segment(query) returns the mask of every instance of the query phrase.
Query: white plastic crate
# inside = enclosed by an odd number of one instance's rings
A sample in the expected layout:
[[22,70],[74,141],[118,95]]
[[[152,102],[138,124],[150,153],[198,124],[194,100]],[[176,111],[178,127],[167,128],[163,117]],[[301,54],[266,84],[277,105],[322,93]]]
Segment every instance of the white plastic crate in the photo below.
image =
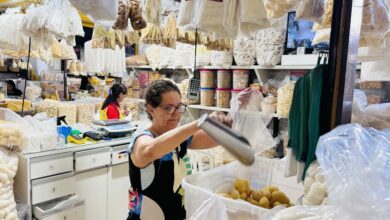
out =
[[[182,186],[185,190],[185,205],[187,213],[187,220],[191,217],[203,203],[217,194],[229,192],[233,188],[236,178],[250,179],[251,188],[255,189],[259,189],[268,185],[274,184],[279,187],[279,184],[272,181],[274,167],[279,168],[283,162],[279,160],[272,160],[267,158],[257,157],[254,165],[248,167],[243,165],[238,162],[233,162],[228,164],[202,173],[198,173],[187,177],[183,180]],[[240,220],[261,219],[270,219],[272,215],[276,211],[255,206],[241,200],[234,200],[223,197],[220,197],[226,208],[228,219]],[[290,190],[292,190],[299,193],[299,190],[283,185],[281,188],[293,202],[295,198],[290,197]]]

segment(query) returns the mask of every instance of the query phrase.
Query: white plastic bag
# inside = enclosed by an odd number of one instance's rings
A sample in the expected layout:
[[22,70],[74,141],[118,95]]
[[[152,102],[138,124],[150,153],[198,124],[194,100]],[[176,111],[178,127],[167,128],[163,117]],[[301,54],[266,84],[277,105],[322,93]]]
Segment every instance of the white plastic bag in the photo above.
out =
[[234,47],[233,51],[234,53],[234,58],[237,65],[242,66],[249,66],[254,65],[256,56],[256,45],[255,36],[248,37],[240,36],[234,41]]
[[388,60],[380,60],[382,61],[368,62],[363,62],[361,68],[361,80],[366,81],[390,81],[390,73],[389,68],[390,70],[390,64]]
[[330,37],[331,29],[329,28],[325,28],[327,29],[321,29],[316,31],[315,35],[312,42],[312,45],[316,45],[320,43],[329,43],[330,41]]
[[274,140],[270,132],[267,128],[267,126],[270,122],[274,114],[269,114],[260,112],[260,106],[263,98],[261,92],[256,90],[252,90],[248,93],[249,97],[246,104],[243,104],[239,102],[241,92],[235,99],[232,99],[231,104],[230,116],[233,118],[233,123],[232,128],[242,134],[249,142],[255,152],[256,153],[260,153],[264,150],[274,146],[275,144]]
[[233,52],[231,51],[212,51],[211,54],[211,64],[214,66],[230,67],[233,63]]
[[325,12],[325,8],[326,0],[303,0],[299,1],[297,9],[295,18],[298,20],[302,19],[312,21],[317,23],[321,23],[322,19],[323,16]]
[[381,130],[386,128],[390,128],[390,103],[367,105],[367,101],[366,96],[364,92],[360,90],[355,90],[353,102],[352,113],[352,123],[358,123],[365,127],[372,127]]
[[[193,216],[199,208],[206,201],[217,195],[214,194],[227,193],[234,187],[234,181],[238,178],[250,180],[250,187],[254,189],[259,189],[266,186],[271,185],[272,175],[272,168],[275,162],[267,158],[263,158],[257,157],[255,163],[251,166],[245,166],[238,162],[233,162],[226,165],[209,170],[205,172],[195,174],[187,177],[183,180],[182,185],[186,193],[185,198],[185,205],[187,213],[187,218]],[[219,197],[226,208],[226,213],[229,219],[240,219],[244,220],[257,219],[270,219],[270,216],[273,210],[266,209],[254,206],[245,201],[239,200],[234,200],[223,197]],[[214,210],[214,212],[221,213],[222,210]]]
[[0,147],[0,171],[1,169],[0,176],[0,201],[1,207],[0,212],[2,215],[2,219],[9,219],[11,220],[18,219],[17,215],[16,204],[14,197],[14,192],[13,188],[14,178],[16,174],[18,166],[18,157],[16,153],[8,151]]
[[390,180],[390,142],[384,133],[372,128],[364,128],[357,124],[346,124],[338,127],[320,138],[317,146],[316,153],[317,158],[324,172],[326,185],[328,186],[328,192],[329,204],[341,209],[343,214],[332,219],[363,219],[367,220],[390,219],[390,188],[389,184]]
[[111,27],[114,25],[117,15],[119,4],[117,0],[112,1],[102,0],[69,0],[77,9],[88,15],[92,18],[95,23],[102,25],[106,27]]
[[191,216],[190,220],[202,220],[206,219],[213,220],[228,220],[228,218],[226,208],[223,202],[222,201],[221,197],[214,195],[207,200],[203,202],[201,206],[195,212],[193,216]]

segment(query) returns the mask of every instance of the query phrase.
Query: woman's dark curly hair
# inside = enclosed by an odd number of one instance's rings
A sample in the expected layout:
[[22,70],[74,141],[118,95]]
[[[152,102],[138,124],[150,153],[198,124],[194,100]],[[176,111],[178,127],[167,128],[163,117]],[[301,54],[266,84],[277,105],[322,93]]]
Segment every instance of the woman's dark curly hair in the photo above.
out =
[[[162,99],[162,94],[166,93],[167,92],[176,91],[180,96],[181,94],[179,88],[172,82],[168,80],[157,80],[148,85],[147,89],[146,87],[145,96],[145,106],[150,105],[154,108],[158,107],[161,103]],[[149,119],[153,119],[151,115],[147,112]]]

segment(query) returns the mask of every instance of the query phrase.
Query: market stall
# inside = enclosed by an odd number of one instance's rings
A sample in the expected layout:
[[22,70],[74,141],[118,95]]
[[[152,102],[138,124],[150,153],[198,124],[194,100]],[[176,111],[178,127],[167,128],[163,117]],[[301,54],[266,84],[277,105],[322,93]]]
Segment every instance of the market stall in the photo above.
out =
[[[123,219],[128,217],[129,167],[128,146],[133,135],[150,127],[151,123],[146,94],[149,86],[160,80],[168,80],[178,86],[185,111],[181,112],[180,125],[186,125],[200,119],[204,113],[221,112],[233,120],[232,126],[218,131],[236,134],[230,136],[250,147],[254,161],[243,163],[243,159],[232,151],[229,141],[215,139],[221,146],[204,150],[189,150],[183,159],[188,176],[183,179],[181,187],[185,193],[183,200],[187,219],[299,219],[315,216],[319,219],[356,219],[363,215],[367,219],[388,219],[386,165],[389,161],[385,147],[390,145],[388,141],[390,88],[387,64],[388,52],[387,43],[390,24],[390,2],[383,0],[336,1],[328,0],[284,1],[262,0],[185,0],[117,0],[110,2],[99,0],[52,0],[48,1],[0,1],[0,154],[0,219],[61,219]],[[114,93],[115,85],[124,96],[113,110],[118,120],[111,120],[105,100]],[[379,184],[370,195],[363,194],[370,184]],[[355,187],[352,180],[361,179],[361,187]],[[339,170],[331,164],[339,164]]]

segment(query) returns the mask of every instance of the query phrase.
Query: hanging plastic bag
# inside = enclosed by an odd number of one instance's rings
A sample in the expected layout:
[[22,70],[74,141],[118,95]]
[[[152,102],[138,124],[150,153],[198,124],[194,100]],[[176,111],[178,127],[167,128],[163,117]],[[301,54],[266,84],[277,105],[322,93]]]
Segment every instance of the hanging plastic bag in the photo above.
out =
[[301,0],[303,1],[299,1],[296,13],[295,19],[297,20],[304,19],[302,20],[307,20],[319,23],[322,21],[323,16],[325,12],[325,8],[326,4],[325,5],[325,0]]
[[114,24],[117,16],[118,8],[118,1],[96,0],[70,0],[71,3],[79,10],[88,15],[92,18],[94,22],[102,25],[106,27],[112,27]]
[[214,195],[207,200],[203,202],[201,206],[195,212],[193,216],[191,216],[190,220],[202,220],[206,219],[213,220],[228,220],[228,218],[226,208],[220,197],[216,195]]
[[348,124],[340,126],[321,137],[317,145],[316,154],[318,160],[324,172],[325,178],[325,182],[329,190],[328,192],[329,204],[343,210],[343,214],[332,219],[363,219],[367,220],[390,219],[390,190],[389,186],[390,178],[390,142],[384,133],[372,128],[364,128],[357,124]]
[[267,126],[270,122],[273,116],[272,114],[268,114],[260,112],[261,107],[261,103],[263,99],[262,93],[255,89],[247,89],[240,93],[236,98],[231,100],[231,109],[229,113],[233,120],[232,128],[242,134],[247,138],[255,153],[260,153],[264,150],[274,146],[275,144],[272,136],[270,132],[267,128]]
[[271,23],[277,19],[282,17],[286,15],[288,11],[289,11],[294,8],[295,5],[297,4],[298,0],[264,0],[264,3],[267,14],[267,17]]

